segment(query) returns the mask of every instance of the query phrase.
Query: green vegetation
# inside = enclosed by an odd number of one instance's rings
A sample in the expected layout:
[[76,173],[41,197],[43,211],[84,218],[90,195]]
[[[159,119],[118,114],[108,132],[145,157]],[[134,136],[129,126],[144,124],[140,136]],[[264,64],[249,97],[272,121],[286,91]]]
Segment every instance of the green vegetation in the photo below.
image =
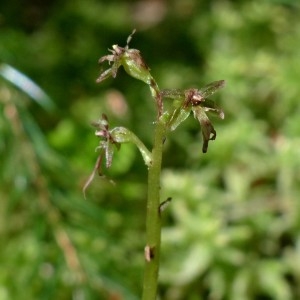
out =
[[[146,18],[146,2],[114,1],[56,1],[38,6],[37,2],[29,1],[23,6],[14,1],[0,5],[0,110],[0,262],[0,299],[139,299],[142,291],[144,259],[147,186],[147,171],[134,145],[125,144],[115,153],[112,167],[104,174],[117,185],[96,176],[87,191],[87,201],[82,194],[82,189],[99,154],[92,151],[98,146],[91,124],[105,111],[112,127],[121,125],[131,130],[147,145],[151,146],[156,112],[147,85],[131,79],[120,68],[117,78],[98,85],[94,82],[99,74],[96,63],[112,44],[124,42],[134,27],[138,29],[130,46],[141,51],[160,87],[171,89],[199,88],[217,79],[225,79],[228,86],[214,97],[227,116],[224,120],[213,119],[218,138],[210,144],[207,154],[202,153],[202,135],[196,120],[189,118],[176,131],[169,134],[164,146],[161,199],[173,198],[162,216],[162,243],[158,292],[161,299],[298,299],[300,295],[299,251],[300,213],[299,203],[300,195],[300,129],[299,116],[300,42],[299,5],[294,1],[173,1],[171,6],[162,3],[153,7],[156,18]],[[9,65],[34,81],[49,96],[37,98],[32,93],[32,87],[25,89],[2,72]]]

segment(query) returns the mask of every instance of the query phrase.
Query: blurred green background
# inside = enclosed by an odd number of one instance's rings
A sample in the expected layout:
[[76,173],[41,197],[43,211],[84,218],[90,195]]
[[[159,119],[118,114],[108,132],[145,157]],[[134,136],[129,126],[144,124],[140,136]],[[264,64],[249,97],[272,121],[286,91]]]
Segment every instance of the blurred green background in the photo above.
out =
[[140,50],[160,88],[181,88],[200,87],[214,80],[225,79],[228,86],[213,97],[226,114],[225,121],[213,120],[217,135],[216,141],[211,142],[207,154],[201,154],[202,143],[199,125],[192,117],[168,137],[165,146],[162,180],[162,199],[173,197],[172,203],[164,213],[159,298],[169,300],[224,299],[237,300],[300,299],[300,44],[300,6],[298,1],[288,0],[222,1],[175,0],[165,1],[28,0],[24,1],[11,0],[0,2],[0,299],[108,299],[140,299],[144,263],[146,191],[147,171],[137,150],[132,145],[124,145],[114,158],[113,166],[106,174],[116,182],[116,187],[98,176],[89,188],[86,201],[81,190],[93,168],[97,157],[95,151],[98,141],[90,124],[106,112],[112,125],[128,127],[151,147],[155,109],[147,86],[129,77],[122,69],[116,78],[97,85],[94,79],[108,66],[98,67],[97,62],[114,43],[124,47],[133,28],[137,29],[130,46]]

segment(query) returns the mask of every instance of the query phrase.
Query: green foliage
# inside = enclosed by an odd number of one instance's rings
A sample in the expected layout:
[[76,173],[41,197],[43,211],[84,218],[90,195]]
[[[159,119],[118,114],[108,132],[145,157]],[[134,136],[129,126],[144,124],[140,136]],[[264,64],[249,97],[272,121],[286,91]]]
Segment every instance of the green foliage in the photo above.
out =
[[[92,184],[85,201],[80,190],[93,167],[97,154],[90,151],[98,145],[90,123],[99,119],[102,112],[106,112],[113,127],[118,124],[132,129],[147,145],[150,141],[154,112],[147,88],[140,83],[119,77],[112,83],[108,80],[101,86],[94,84],[99,72],[96,65],[98,59],[112,44],[126,42],[126,36],[136,27],[138,32],[130,45],[141,51],[161,87],[171,89],[199,88],[217,78],[224,78],[228,86],[217,95],[216,103],[226,112],[225,121],[213,120],[218,136],[204,156],[201,152],[201,134],[197,122],[186,120],[165,142],[165,169],[163,173],[162,193],[173,200],[163,213],[163,227],[160,294],[162,299],[296,299],[300,297],[299,250],[300,147],[299,102],[299,55],[300,39],[299,4],[295,1],[173,1],[171,5],[153,6],[155,18],[150,19],[143,1],[140,6],[130,1],[89,1],[52,1],[51,7],[27,0],[25,7],[11,2],[1,4],[0,60],[25,74],[45,90],[58,109],[53,113],[44,110],[9,82],[0,77],[0,222],[1,242],[0,299],[91,299],[138,298],[142,274],[146,188],[144,184],[146,173],[143,162],[132,145],[122,145],[107,176],[116,180],[116,188],[101,178]],[[129,159],[124,162],[124,152]]]

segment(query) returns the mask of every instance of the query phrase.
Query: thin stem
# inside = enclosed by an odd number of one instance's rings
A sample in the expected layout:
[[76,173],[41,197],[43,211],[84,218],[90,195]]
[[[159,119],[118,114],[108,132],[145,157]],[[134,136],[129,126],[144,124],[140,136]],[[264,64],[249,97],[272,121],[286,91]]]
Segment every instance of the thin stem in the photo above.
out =
[[154,143],[154,147],[152,153],[152,166],[149,167],[148,174],[148,196],[147,205],[146,228],[146,236],[145,259],[145,267],[142,300],[156,300],[158,277],[160,251],[161,233],[161,221],[159,209],[160,201],[160,180],[162,157],[163,143],[166,131],[166,125],[161,121],[157,121],[155,130]]

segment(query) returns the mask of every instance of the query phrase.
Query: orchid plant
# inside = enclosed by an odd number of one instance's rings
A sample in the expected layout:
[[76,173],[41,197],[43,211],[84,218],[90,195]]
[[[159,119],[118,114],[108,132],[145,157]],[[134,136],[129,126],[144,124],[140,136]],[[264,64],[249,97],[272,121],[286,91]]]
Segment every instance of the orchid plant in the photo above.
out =
[[[199,121],[201,128],[203,139],[202,153],[206,153],[208,149],[208,142],[216,138],[216,132],[207,114],[208,113],[215,113],[219,118],[223,119],[224,115],[223,111],[215,105],[215,103],[207,98],[224,86],[225,80],[219,80],[211,83],[200,89],[191,88],[186,90],[170,89],[166,89],[160,90],[155,80],[152,76],[149,68],[142,57],[139,50],[129,48],[129,44],[135,31],[127,38],[127,43],[125,47],[121,47],[117,45],[112,46],[111,54],[103,56],[99,60],[99,64],[108,61],[110,68],[101,73],[97,80],[100,83],[110,77],[115,78],[119,67],[123,66],[124,70],[132,77],[145,83],[149,86],[150,92],[157,109],[157,115],[155,120],[154,141],[151,152],[136,135],[128,129],[123,127],[116,127],[110,130],[107,116],[103,113],[100,120],[94,123],[96,130],[95,134],[100,140],[97,148],[100,152],[92,174],[88,179],[83,189],[85,195],[87,188],[91,183],[96,173],[102,174],[102,164],[105,159],[105,167],[108,168],[112,165],[114,151],[119,149],[123,143],[132,143],[136,145],[140,152],[148,169],[148,195],[147,204],[146,227],[145,266],[142,300],[152,300],[156,299],[158,280],[161,233],[161,214],[166,205],[170,203],[171,197],[164,201],[160,201],[160,179],[163,147],[164,141],[168,133],[174,130],[193,113],[194,117]],[[164,109],[163,100],[167,99],[172,100],[172,104],[168,109]]]

